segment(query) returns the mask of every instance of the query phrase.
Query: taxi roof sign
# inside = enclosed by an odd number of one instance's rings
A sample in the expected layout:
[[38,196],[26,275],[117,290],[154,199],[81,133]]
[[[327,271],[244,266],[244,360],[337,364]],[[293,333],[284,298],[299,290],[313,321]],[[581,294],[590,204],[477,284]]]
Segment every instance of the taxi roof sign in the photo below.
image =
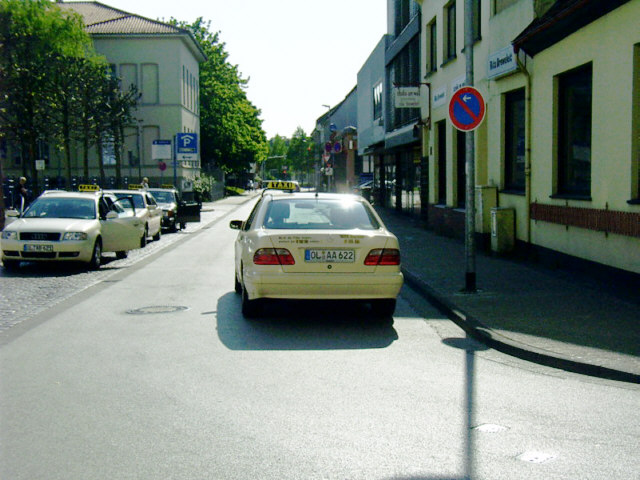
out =
[[129,184],[128,187],[129,190],[138,190],[142,189],[142,185],[138,184]]
[[93,192],[100,191],[101,189],[99,185],[91,184],[82,184],[78,186],[78,191],[81,192]]
[[267,189],[288,190],[296,190],[297,186],[295,182],[287,181],[268,181],[265,188]]

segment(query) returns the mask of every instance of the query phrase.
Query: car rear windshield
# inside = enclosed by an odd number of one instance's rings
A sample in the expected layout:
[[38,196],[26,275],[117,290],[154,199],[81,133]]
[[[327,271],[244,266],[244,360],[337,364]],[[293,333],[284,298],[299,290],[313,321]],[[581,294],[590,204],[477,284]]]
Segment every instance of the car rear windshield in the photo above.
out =
[[156,191],[150,190],[149,193],[155,198],[157,202],[162,203],[171,203],[175,202],[175,198],[173,193],[172,192],[164,191]]
[[96,207],[94,199],[74,198],[67,198],[52,196],[50,197],[42,197],[36,200],[24,213],[23,218],[59,218],[82,219],[96,219]]
[[115,195],[119,198],[132,197],[133,202],[136,209],[141,209],[145,208],[145,205],[144,200],[141,194],[131,193],[116,193]]
[[274,200],[270,202],[264,220],[264,227],[270,229],[312,229],[349,230],[353,229],[374,230],[380,228],[379,223],[368,207],[361,202],[353,200],[317,199],[294,199]]

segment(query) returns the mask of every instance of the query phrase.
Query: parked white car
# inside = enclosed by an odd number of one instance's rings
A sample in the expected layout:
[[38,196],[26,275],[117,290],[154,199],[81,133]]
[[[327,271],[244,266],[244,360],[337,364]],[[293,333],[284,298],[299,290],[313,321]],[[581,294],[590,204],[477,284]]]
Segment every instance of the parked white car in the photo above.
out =
[[148,237],[152,237],[154,241],[161,239],[161,234],[163,211],[158,205],[154,197],[146,190],[141,189],[139,190],[106,190],[119,198],[124,198],[129,197],[132,199],[136,216],[144,223],[145,233],[141,242],[141,248],[146,245]]
[[118,258],[125,258],[129,250],[139,248],[144,229],[142,221],[133,214],[131,201],[127,199],[119,200],[113,195],[101,191],[87,192],[46,191],[41,195],[19,216],[18,211],[9,211],[8,215],[15,219],[1,232],[0,245],[1,257],[4,268],[9,269],[18,268],[21,261],[39,262],[65,261],[84,262],[92,269],[99,269],[103,252],[115,252]]

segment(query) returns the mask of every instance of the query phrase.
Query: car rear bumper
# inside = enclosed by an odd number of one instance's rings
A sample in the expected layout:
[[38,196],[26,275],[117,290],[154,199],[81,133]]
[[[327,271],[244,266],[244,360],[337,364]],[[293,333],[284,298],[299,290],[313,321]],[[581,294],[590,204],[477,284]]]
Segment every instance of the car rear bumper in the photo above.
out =
[[329,274],[305,273],[293,274],[289,273],[259,274],[245,272],[244,283],[250,300],[261,298],[288,299],[348,300],[359,300],[396,298],[403,284],[403,276],[401,272],[386,272],[382,274],[342,273]]

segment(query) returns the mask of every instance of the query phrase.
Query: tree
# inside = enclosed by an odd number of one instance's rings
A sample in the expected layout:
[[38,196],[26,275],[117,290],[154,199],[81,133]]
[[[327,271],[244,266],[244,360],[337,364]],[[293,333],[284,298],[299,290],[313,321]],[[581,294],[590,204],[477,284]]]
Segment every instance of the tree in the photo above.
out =
[[201,17],[191,24],[171,19],[170,23],[190,31],[205,53],[207,60],[200,65],[200,117],[201,146],[203,163],[215,164],[229,172],[240,173],[249,169],[250,164],[262,161],[267,156],[268,146],[260,117],[260,111],[248,100],[244,89],[249,82],[238,72],[238,67],[229,63],[225,45],[219,38],[219,32],[213,33],[209,32],[210,22],[204,22]]
[[291,169],[299,172],[306,173],[313,168],[313,159],[311,147],[312,143],[313,143],[311,138],[307,136],[303,129],[299,126],[294,133],[290,142],[287,156],[288,160],[291,165]]
[[53,134],[53,125],[48,119],[48,114],[55,105],[55,89],[48,80],[60,65],[56,59],[83,58],[91,49],[91,40],[84,30],[80,16],[63,14],[55,4],[46,0],[1,0],[0,5],[0,93],[0,137],[5,137],[21,148],[23,159],[23,173],[27,175],[30,166],[32,179],[37,183],[37,172],[35,165],[36,144],[40,140],[45,140]]

